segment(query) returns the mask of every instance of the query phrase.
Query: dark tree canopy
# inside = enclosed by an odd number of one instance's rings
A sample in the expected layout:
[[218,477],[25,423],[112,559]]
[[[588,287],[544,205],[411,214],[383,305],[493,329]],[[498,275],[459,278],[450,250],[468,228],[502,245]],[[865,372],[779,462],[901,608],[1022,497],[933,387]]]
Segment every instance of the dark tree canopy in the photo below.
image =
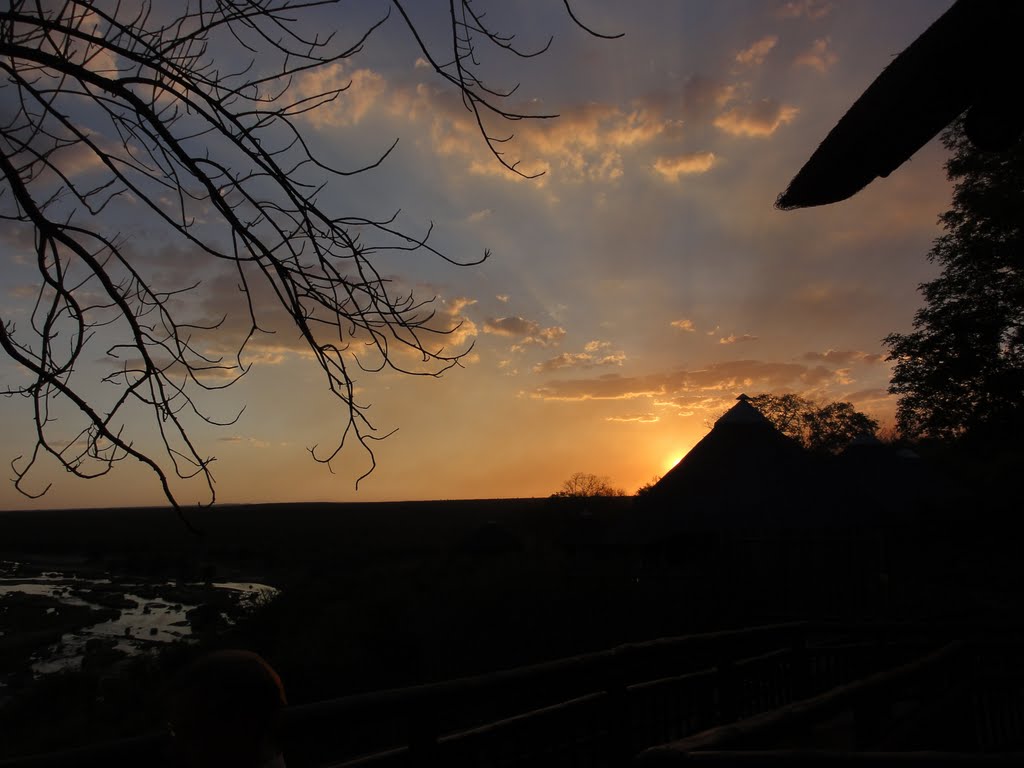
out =
[[[29,473],[43,454],[80,478],[101,476],[127,458],[151,468],[173,506],[175,478],[198,478],[214,500],[211,461],[192,435],[207,424],[232,423],[239,413],[208,411],[207,393],[229,386],[248,372],[247,347],[274,324],[268,313],[285,318],[285,330],[299,338],[341,406],[342,422],[334,444],[310,450],[316,460],[329,464],[351,440],[366,449],[372,470],[374,430],[355,387],[355,375],[385,369],[435,377],[458,363],[467,350],[448,348],[450,328],[435,318],[431,297],[415,297],[378,267],[381,255],[403,251],[453,261],[430,241],[430,225],[400,225],[393,208],[375,219],[344,210],[358,194],[357,177],[385,161],[394,145],[385,140],[378,156],[360,158],[347,168],[328,168],[309,148],[300,118],[348,89],[347,81],[313,95],[292,86],[299,77],[354,56],[388,18],[408,28],[410,45],[461,98],[497,162],[518,173],[504,149],[510,120],[554,117],[511,107],[515,83],[491,84],[479,61],[492,55],[535,56],[551,42],[542,36],[535,48],[520,48],[513,31],[493,29],[475,2],[457,0],[437,6],[451,33],[443,44],[421,33],[401,0],[393,0],[379,18],[359,28],[320,31],[302,19],[341,0],[218,0],[168,3],[71,0],[56,3],[15,0],[0,11],[0,213],[6,236],[22,243],[36,265],[35,304],[24,321],[0,317],[0,347],[27,377],[5,394],[26,397],[35,421],[36,443],[14,466],[17,488],[28,495],[39,496],[49,487],[29,481]],[[161,278],[161,259],[134,244],[120,226],[126,217],[147,219],[174,246],[206,265],[220,265],[241,312],[225,318],[226,306],[205,314],[189,303],[197,283]],[[233,344],[211,343],[229,330],[235,331]],[[330,184],[345,184],[349,194],[339,197]],[[584,28],[563,0],[568,16]]]
[[622,497],[626,495],[625,491],[612,485],[610,478],[589,473],[577,472],[571,475],[563,484],[560,490],[552,496],[556,498]]
[[876,420],[855,409],[850,402],[833,402],[817,404],[792,392],[783,395],[763,394],[751,398],[750,402],[783,434],[798,441],[805,449],[819,453],[838,453],[858,437],[875,434],[879,426]]
[[1017,437],[1024,418],[1024,145],[1019,141],[1008,151],[987,153],[975,149],[965,136],[962,121],[957,121],[943,136],[943,143],[952,153],[946,165],[948,178],[955,183],[951,208],[940,217],[945,233],[936,240],[927,258],[943,267],[939,277],[920,286],[926,304],[915,315],[912,333],[891,333],[885,340],[894,369],[889,391],[899,396],[897,420],[901,434],[910,438],[956,439],[969,436],[985,440]]

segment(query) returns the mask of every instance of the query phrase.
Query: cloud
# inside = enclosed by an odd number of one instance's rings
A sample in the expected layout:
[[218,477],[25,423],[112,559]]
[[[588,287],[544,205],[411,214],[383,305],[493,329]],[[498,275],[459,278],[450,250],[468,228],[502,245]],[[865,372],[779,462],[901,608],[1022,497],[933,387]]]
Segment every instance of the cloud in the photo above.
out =
[[528,320],[520,316],[487,318],[484,323],[484,332],[507,337],[521,337],[534,335],[540,331],[540,325],[534,321]]
[[510,337],[527,336],[538,331],[540,327],[538,323],[518,316],[512,317],[488,318],[484,323],[484,332],[492,334]]
[[235,435],[233,436],[226,436],[217,438],[218,442],[222,442],[237,445],[248,445],[249,447],[260,448],[260,449],[270,447],[270,443],[256,438]]
[[794,66],[804,66],[812,68],[821,73],[825,73],[829,69],[838,61],[838,55],[829,49],[830,41],[828,37],[815,40],[811,48],[798,56],[794,61]]
[[744,66],[758,66],[762,64],[767,56],[779,41],[777,35],[766,35],[753,43],[749,47],[738,52],[735,56],[735,61]]
[[26,284],[10,287],[7,291],[7,295],[12,298],[19,299],[23,299],[36,298],[39,294],[39,287],[34,285]]
[[574,353],[565,352],[533,366],[533,372],[541,374],[563,369],[587,369],[606,366],[619,366],[625,361],[626,355],[622,352],[610,352],[602,354],[611,344],[608,342],[593,341],[584,346],[584,352]]
[[695,326],[692,320],[683,318],[671,322],[670,325],[681,330],[689,332],[695,332]]
[[492,208],[487,208],[471,213],[467,218],[467,222],[472,223],[476,223],[491,217],[494,212]]
[[620,416],[609,416],[604,419],[609,422],[632,423],[656,423],[661,419],[657,414],[645,413]]
[[[674,121],[663,116],[664,105],[649,100],[624,108],[614,105],[593,103],[561,108],[558,120],[523,120],[516,123],[513,142],[502,146],[502,152],[510,161],[521,160],[519,170],[526,174],[545,173],[552,177],[574,181],[608,181],[622,177],[625,165],[622,154],[648,145],[673,125]],[[419,121],[429,124],[425,131],[439,155],[463,158],[470,173],[520,180],[486,153],[476,122],[453,94],[420,84],[415,90],[395,90],[389,106],[390,113],[406,121]]]
[[894,406],[896,401],[896,397],[883,388],[869,388],[848,393],[844,396],[844,400],[848,401],[861,408],[870,404],[877,405],[882,404],[888,408]]
[[715,118],[713,124],[730,135],[753,137],[766,137],[772,135],[779,127],[792,121],[799,112],[798,107],[783,105],[768,98],[757,102],[735,107]]
[[[197,303],[186,310],[193,314],[187,320],[199,326],[217,326],[214,330],[193,332],[192,346],[213,359],[221,358],[228,365],[237,363],[238,347],[252,331],[248,305],[237,274],[225,271],[205,280],[193,293]],[[247,276],[252,306],[260,329],[248,339],[241,360],[243,367],[255,362],[261,366],[290,364],[298,358],[309,360],[314,354],[264,276],[252,270]],[[436,296],[431,302],[422,304],[417,317],[426,324],[417,329],[417,336],[427,352],[451,355],[464,351],[480,330],[466,312],[477,300],[465,296],[445,297]],[[357,354],[370,366],[378,364],[380,352],[375,342],[381,340],[390,355],[420,362],[425,371],[431,364],[424,360],[423,351],[399,340],[400,327],[392,336],[372,338],[367,330],[342,319],[340,323],[341,343],[348,345],[347,353]],[[328,324],[335,321],[327,312],[320,310],[313,315],[325,322],[311,325],[320,342],[338,344],[338,330],[332,335]],[[436,295],[429,287],[404,288],[396,282],[389,286],[392,297],[403,295]],[[236,375],[240,371],[236,368],[228,372],[208,371],[206,377]],[[388,332],[381,326],[375,332],[382,335]],[[403,366],[412,369],[418,367],[410,363]],[[407,334],[401,337],[409,341]]]
[[566,334],[565,329],[559,326],[541,327],[540,323],[518,316],[488,318],[484,321],[483,328],[484,332],[489,334],[518,339],[512,349],[517,351],[528,345],[534,345],[545,347],[558,343]]
[[720,338],[719,344],[728,345],[739,343],[749,342],[758,340],[758,337],[750,334],[743,334],[738,336],[734,334],[728,335],[730,336]]
[[677,181],[681,175],[693,175],[705,173],[713,167],[716,158],[713,152],[698,152],[671,156],[656,157],[653,167],[654,171],[667,180],[673,182]]
[[[66,176],[71,179],[94,170],[101,168],[103,164],[96,152],[85,143],[79,141],[72,144],[64,146],[52,153],[48,158],[48,162],[56,166]],[[124,148],[107,141],[101,136],[91,135],[90,139],[97,145],[100,151],[119,157],[124,154]],[[88,134],[88,130],[83,131]]]
[[818,20],[828,15],[834,7],[833,3],[823,0],[790,0],[777,9],[776,14],[779,18],[806,18],[812,20]]
[[700,121],[719,111],[736,96],[736,85],[727,84],[699,75],[694,75],[687,80],[683,89],[683,112],[685,119],[693,121]]
[[[344,61],[307,72],[296,78],[293,90],[298,97],[313,98],[324,92],[348,85],[335,99],[303,114],[304,118],[320,129],[355,125],[373,115],[415,126],[415,133],[430,142],[437,156],[459,158],[469,172],[517,181],[522,178],[508,171],[489,154],[477,123],[456,93],[435,84],[390,82],[379,73],[369,69],[353,69]],[[663,115],[668,106],[650,98],[626,107],[595,103],[563,107],[557,120],[523,120],[515,122],[513,140],[499,149],[511,163],[521,161],[517,169],[526,174],[544,173],[568,181],[609,181],[622,177],[626,165],[623,154],[648,145],[678,122]]]
[[[434,341],[442,341],[444,347],[448,350],[463,347],[480,333],[477,326],[463,311],[478,302],[474,299],[461,296],[441,300],[435,303],[434,314],[426,330],[434,336]],[[417,350],[412,350],[412,354],[421,355]],[[437,340],[438,335],[443,338]]]
[[338,62],[328,66],[307,70],[294,79],[292,86],[296,99],[315,99],[324,93],[341,88],[345,88],[331,101],[321,104],[316,108],[302,113],[304,118],[318,128],[326,128],[357,125],[366,117],[387,91],[387,83],[382,75],[370,69],[360,69],[350,70],[345,62]]
[[642,377],[624,377],[618,374],[606,374],[597,378],[576,380],[555,380],[533,390],[533,397],[548,400],[586,400],[609,399],[630,399],[646,396],[665,395],[667,386],[666,377],[661,375]]
[[630,377],[612,373],[594,378],[550,381],[534,389],[531,397],[547,400],[563,400],[568,401],[633,399],[643,397],[655,398],[659,405],[676,401],[691,402],[694,395],[706,398],[715,393],[720,397],[733,396],[745,390],[766,391],[797,386],[813,387],[835,379],[835,372],[822,366],[809,366],[797,363],[768,362],[755,360],[737,360],[710,364],[704,368]]
[[884,360],[884,355],[854,350],[836,350],[830,349],[824,352],[807,352],[801,358],[810,361],[819,361],[839,365],[843,365],[857,362],[867,364],[878,364]]
[[[625,110],[615,106],[602,104],[590,104],[562,110],[558,120],[523,122],[516,129],[516,143],[519,155],[524,158],[523,169],[526,173],[552,172],[561,177],[572,180],[607,181],[621,177],[625,173],[622,153],[649,144],[666,130],[671,123],[651,109],[640,106]],[[495,162],[473,166],[469,169],[479,173],[505,173]]]

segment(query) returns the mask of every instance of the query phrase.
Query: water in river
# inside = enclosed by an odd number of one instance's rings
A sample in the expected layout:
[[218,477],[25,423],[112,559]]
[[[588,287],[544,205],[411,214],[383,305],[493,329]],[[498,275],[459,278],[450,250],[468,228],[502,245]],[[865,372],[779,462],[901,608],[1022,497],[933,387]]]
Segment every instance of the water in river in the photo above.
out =
[[238,617],[278,594],[276,589],[261,583],[228,581],[206,582],[157,581],[128,577],[83,576],[78,573],[34,569],[21,563],[0,560],[0,643],[14,632],[29,632],[45,627],[58,628],[59,640],[41,635],[45,641],[31,654],[31,673],[37,676],[80,666],[89,649],[101,647],[113,658],[151,652],[168,642],[188,641],[197,630],[230,626]]

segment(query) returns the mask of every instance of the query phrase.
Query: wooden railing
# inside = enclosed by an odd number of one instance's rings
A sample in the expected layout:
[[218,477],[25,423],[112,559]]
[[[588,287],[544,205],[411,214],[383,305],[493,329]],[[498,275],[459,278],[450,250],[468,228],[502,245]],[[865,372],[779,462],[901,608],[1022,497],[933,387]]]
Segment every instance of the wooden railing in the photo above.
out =
[[[911,661],[813,696],[728,724],[721,725],[640,752],[633,764],[639,768],[691,765],[761,767],[775,766],[828,765],[958,765],[979,764],[1024,765],[1024,752],[1009,752],[999,755],[985,754],[994,751],[1018,750],[1024,747],[1024,686],[1019,643],[983,643],[957,640]],[[818,741],[832,750],[807,751]],[[946,747],[948,752],[934,751]]]
[[[643,760],[690,760],[692,754],[759,747],[754,734],[781,732],[843,708],[860,713],[864,728],[870,724],[856,704],[898,689],[909,679],[947,680],[945,670],[984,672],[994,680],[1007,669],[1001,655],[977,655],[964,641],[934,653],[935,638],[966,634],[962,628],[845,625],[801,622],[653,640],[531,666],[434,684],[364,694],[289,708],[285,714],[284,729],[288,766],[451,766],[625,766],[640,752]],[[54,768],[167,763],[169,739],[156,735],[73,751],[0,762],[0,768]],[[1014,683],[993,699],[990,691],[975,709],[981,719],[974,730],[988,734],[985,748],[997,748],[1022,729],[1024,703],[1013,699],[1022,689]],[[1009,659],[1020,649],[1010,643],[1002,655]]]

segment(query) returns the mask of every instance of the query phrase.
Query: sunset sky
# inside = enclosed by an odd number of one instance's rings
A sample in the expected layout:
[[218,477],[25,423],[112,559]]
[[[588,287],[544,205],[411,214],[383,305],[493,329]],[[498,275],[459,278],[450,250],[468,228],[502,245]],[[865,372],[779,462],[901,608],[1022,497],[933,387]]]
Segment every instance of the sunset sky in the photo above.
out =
[[[942,147],[934,140],[899,170],[842,204],[790,213],[773,209],[774,200],[833,125],[880,71],[951,4],[945,0],[576,1],[572,8],[591,28],[625,37],[597,40],[572,25],[559,1],[500,0],[487,18],[529,49],[555,36],[549,53],[532,60],[490,54],[482,62],[494,86],[521,84],[516,96],[524,109],[558,112],[558,119],[495,127],[495,133],[515,132],[507,156],[544,176],[528,181],[508,173],[490,155],[458,98],[427,65],[396,13],[346,64],[311,74],[292,85],[302,93],[351,80],[349,91],[301,120],[311,146],[332,166],[357,167],[400,139],[380,169],[331,185],[321,197],[326,209],[381,218],[401,209],[399,223],[413,233],[433,225],[433,247],[462,262],[493,252],[481,266],[456,267],[425,254],[388,257],[379,267],[425,298],[435,295],[439,317],[461,324],[449,343],[472,349],[460,367],[437,379],[386,372],[359,374],[358,391],[378,432],[398,431],[375,446],[378,467],[355,491],[355,480],[367,470],[367,456],[355,447],[335,461],[333,474],[310,458],[307,448],[334,440],[344,421],[317,368],[288,328],[254,340],[247,357],[255,366],[244,380],[204,401],[225,416],[246,403],[242,418],[231,427],[194,426],[194,438],[215,462],[218,502],[390,500],[547,496],[575,470],[605,475],[629,493],[674,465],[740,393],[797,392],[812,398],[848,400],[886,424],[894,412],[881,338],[908,329],[920,301],[917,285],[937,273],[925,258],[950,198]],[[7,481],[0,485],[0,509],[165,504],[153,473],[124,462],[107,478],[86,482],[42,464],[29,487],[54,486],[41,500],[26,500]],[[204,279],[194,298],[210,312],[223,305],[234,285],[145,217],[127,212],[120,226],[169,287]],[[34,290],[30,236],[3,229],[1,311],[5,319],[25,318]],[[27,400],[1,399],[0,467],[33,448]],[[388,3],[345,4],[314,20],[321,29],[336,27],[342,43],[353,41]],[[447,3],[411,1],[427,38],[442,41]],[[0,386],[16,385],[24,376],[3,358]],[[203,488],[184,483],[175,487],[185,503],[201,499]]]

